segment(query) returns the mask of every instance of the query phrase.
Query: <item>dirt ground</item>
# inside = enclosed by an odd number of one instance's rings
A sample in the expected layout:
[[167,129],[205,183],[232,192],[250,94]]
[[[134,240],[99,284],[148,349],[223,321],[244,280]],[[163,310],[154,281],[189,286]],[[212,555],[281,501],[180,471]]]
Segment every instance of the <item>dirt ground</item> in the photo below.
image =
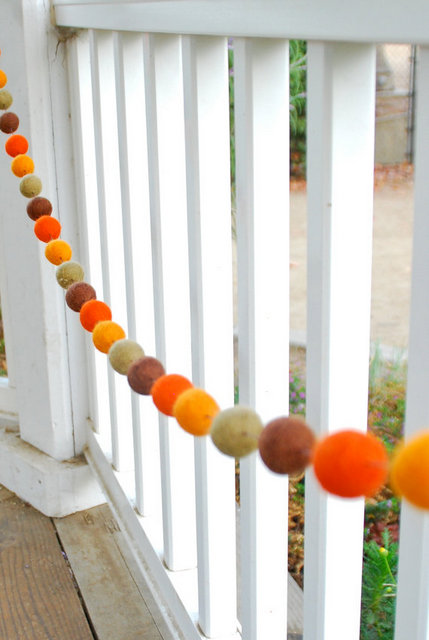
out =
[[[374,199],[373,256],[372,283],[371,341],[393,349],[399,356],[407,348],[410,296],[413,204],[413,191],[412,170],[402,167],[395,169],[381,169],[376,173]],[[291,337],[300,340],[305,338],[306,318],[306,195],[304,187],[291,193]]]

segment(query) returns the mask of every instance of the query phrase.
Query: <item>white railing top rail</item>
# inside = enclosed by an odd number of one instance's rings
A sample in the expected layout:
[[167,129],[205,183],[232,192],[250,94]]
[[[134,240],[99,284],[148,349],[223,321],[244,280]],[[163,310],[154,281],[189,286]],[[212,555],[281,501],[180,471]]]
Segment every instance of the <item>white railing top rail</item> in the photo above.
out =
[[429,44],[429,3],[425,0],[377,0],[361,0],[351,3],[340,0],[230,0],[141,0],[128,1],[106,0],[102,2],[90,0],[53,0],[56,23],[61,26],[116,30],[169,33],[264,37],[285,37],[312,40],[360,42],[400,42],[420,44]]

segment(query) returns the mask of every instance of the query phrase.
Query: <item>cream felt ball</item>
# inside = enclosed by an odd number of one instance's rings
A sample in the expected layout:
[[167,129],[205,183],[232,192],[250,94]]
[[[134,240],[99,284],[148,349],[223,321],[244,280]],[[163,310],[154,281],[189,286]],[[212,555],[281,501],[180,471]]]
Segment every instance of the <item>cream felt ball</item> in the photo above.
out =
[[5,110],[9,108],[12,104],[13,102],[13,98],[9,91],[5,89],[1,89],[3,90],[0,90],[0,108],[1,110]]
[[130,365],[137,360],[144,357],[144,350],[138,343],[130,339],[125,338],[115,342],[111,347],[108,354],[110,364],[115,371],[122,375],[127,375]]
[[41,180],[36,176],[32,174],[26,176],[21,180],[20,185],[20,191],[22,195],[28,198],[33,198],[39,195],[42,190],[42,184]]
[[256,412],[249,408],[240,406],[234,406],[234,407],[224,410],[217,414],[214,418],[211,426],[210,435],[214,444],[222,453],[235,458],[240,458],[249,454],[258,448],[258,440],[263,428],[262,421]]
[[56,278],[58,283],[62,288],[66,289],[74,283],[83,281],[84,277],[84,271],[82,266],[77,262],[71,261],[67,261],[58,266],[56,270]]

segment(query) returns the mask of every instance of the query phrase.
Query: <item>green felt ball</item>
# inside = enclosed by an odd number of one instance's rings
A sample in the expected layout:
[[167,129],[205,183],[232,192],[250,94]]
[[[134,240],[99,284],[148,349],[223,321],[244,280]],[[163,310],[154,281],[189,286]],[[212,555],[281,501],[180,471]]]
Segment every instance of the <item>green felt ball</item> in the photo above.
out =
[[113,344],[108,353],[110,364],[115,371],[123,375],[127,375],[130,365],[137,360],[144,357],[144,350],[137,342],[125,338],[117,341]]
[[0,90],[0,110],[5,110],[9,108],[12,104],[13,100],[13,98],[9,91],[5,89],[1,89],[3,90]]
[[36,175],[31,174],[26,176],[21,180],[20,185],[20,191],[22,195],[28,198],[32,198],[39,195],[42,190],[42,182]]
[[224,454],[237,458],[243,457],[258,449],[258,439],[263,429],[263,425],[261,419],[252,409],[241,406],[235,406],[220,412],[214,417],[211,427],[210,435],[215,446]]
[[82,266],[77,262],[71,261],[67,261],[58,266],[56,270],[56,276],[58,284],[65,289],[66,289],[74,283],[83,281],[84,277],[84,271]]

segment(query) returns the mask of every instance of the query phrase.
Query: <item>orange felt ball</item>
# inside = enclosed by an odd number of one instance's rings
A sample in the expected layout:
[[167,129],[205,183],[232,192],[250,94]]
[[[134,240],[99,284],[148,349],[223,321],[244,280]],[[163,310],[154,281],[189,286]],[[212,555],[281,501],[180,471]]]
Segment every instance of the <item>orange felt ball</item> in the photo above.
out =
[[11,165],[11,169],[15,176],[20,177],[24,177],[25,175],[33,173],[35,167],[34,162],[32,158],[24,154],[18,154],[12,161]]
[[19,134],[14,134],[8,138],[5,144],[5,149],[8,155],[15,157],[21,154],[25,154],[28,150],[29,145],[27,139],[23,136]]
[[3,88],[7,83],[7,77],[6,73],[2,70],[0,70],[0,88]]
[[110,320],[105,320],[97,323],[92,332],[92,338],[94,346],[100,351],[107,354],[111,346],[118,340],[125,338],[125,332],[119,324]]
[[43,242],[47,243],[55,239],[59,238],[61,231],[61,224],[57,219],[52,217],[48,215],[44,215],[37,219],[34,226],[34,232],[37,238]]
[[351,430],[344,430],[328,435],[317,443],[314,449],[313,462],[314,473],[319,482],[325,490],[337,496],[344,497],[373,496],[383,485],[387,479],[388,459],[385,447],[373,434]]
[[151,393],[153,401],[158,410],[162,413],[169,416],[173,416],[173,406],[180,394],[184,391],[193,387],[192,383],[184,376],[177,374],[168,374],[160,377],[154,384],[151,390]]
[[189,433],[196,436],[201,436],[209,434],[213,418],[219,413],[220,409],[215,400],[207,393],[203,389],[197,388],[190,388],[179,395],[179,396],[173,407],[173,414],[180,426]]
[[57,239],[50,241],[47,245],[45,251],[45,255],[49,262],[55,265],[59,265],[71,259],[72,255],[72,250],[69,244],[63,240]]
[[112,313],[110,307],[102,301],[94,299],[91,299],[83,304],[80,310],[80,321],[84,329],[90,332],[92,332],[98,322],[104,321],[112,319]]
[[390,475],[390,483],[393,490],[397,495],[402,496],[409,502],[415,506],[424,509],[429,509],[429,431],[425,431],[416,435],[403,445],[396,450],[391,464]]

